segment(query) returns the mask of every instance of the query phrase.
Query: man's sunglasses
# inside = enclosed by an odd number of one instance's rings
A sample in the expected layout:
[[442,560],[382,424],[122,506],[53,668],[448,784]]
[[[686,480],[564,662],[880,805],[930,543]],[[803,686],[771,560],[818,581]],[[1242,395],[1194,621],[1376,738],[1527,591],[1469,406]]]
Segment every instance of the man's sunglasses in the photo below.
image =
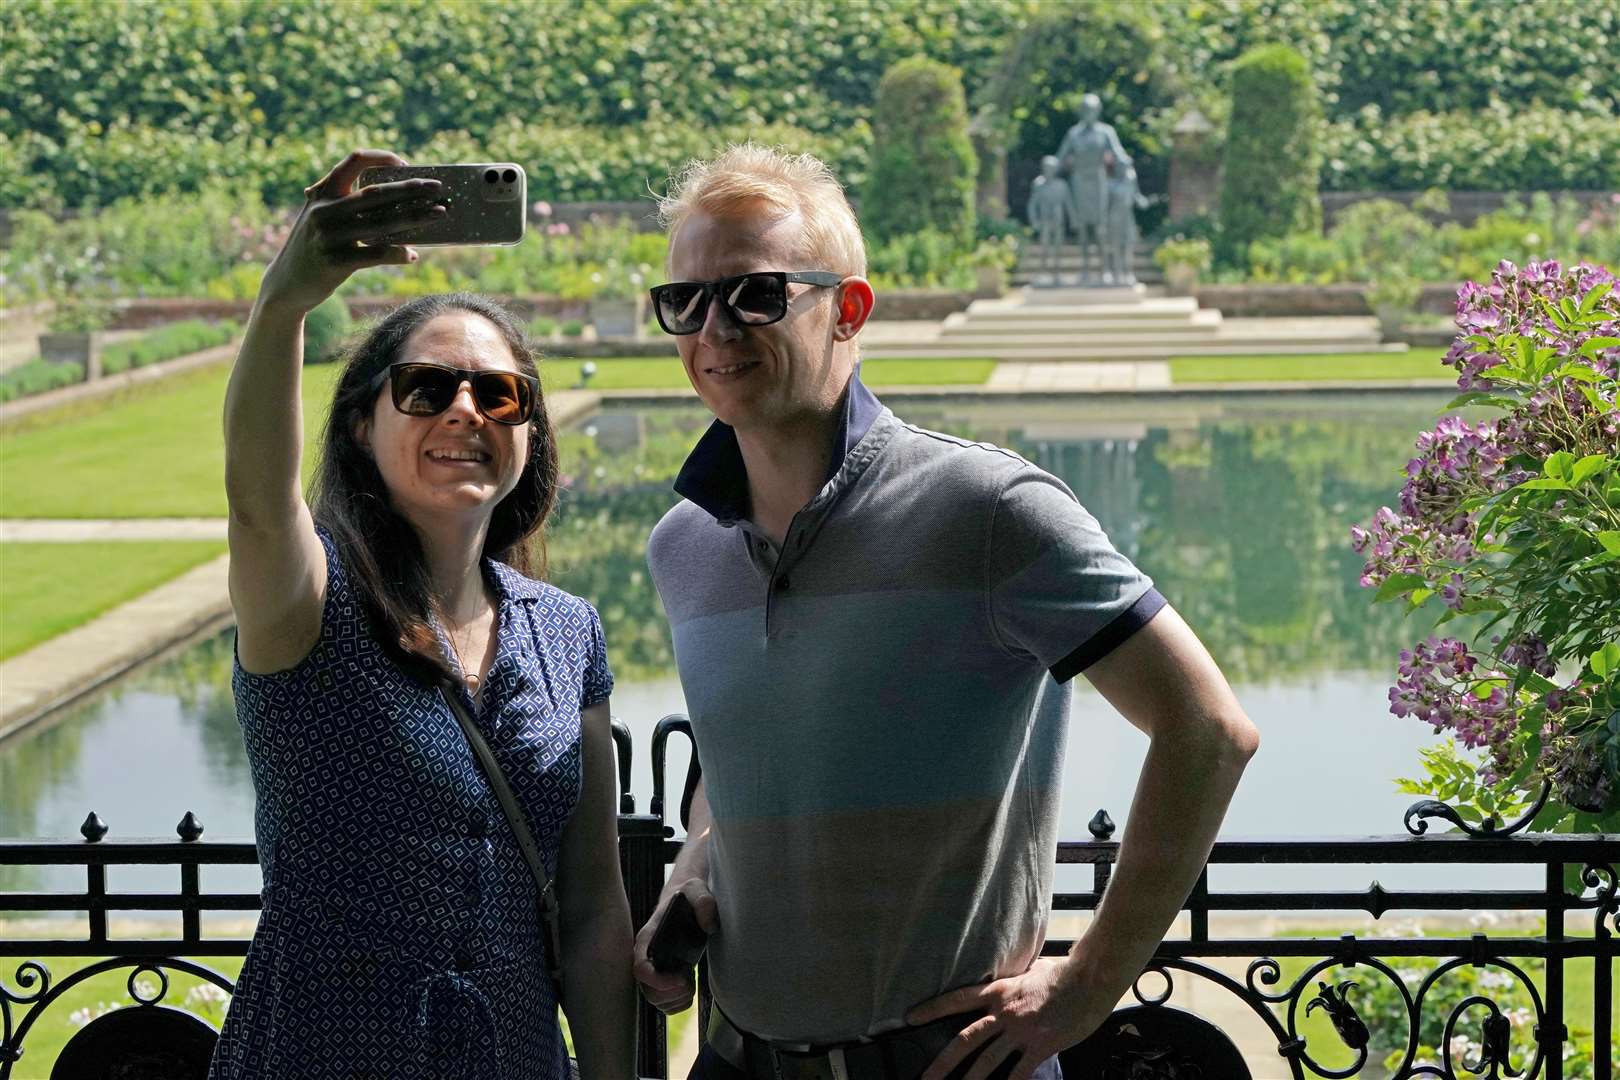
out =
[[663,330],[672,335],[688,335],[699,331],[704,324],[711,299],[716,300],[734,323],[746,326],[765,326],[779,321],[786,316],[788,303],[787,286],[789,282],[825,287],[834,287],[844,280],[843,275],[824,271],[785,272],[772,271],[742,274],[710,282],[676,282],[660,285],[650,290],[656,317]]
[[480,414],[494,422],[509,425],[522,425],[532,416],[538,396],[538,378],[521,373],[495,370],[471,370],[424,362],[397,362],[378,373],[370,385],[374,395],[386,379],[390,385],[392,402],[398,411],[409,416],[428,417],[438,415],[450,407],[464,381],[471,384],[475,406]]

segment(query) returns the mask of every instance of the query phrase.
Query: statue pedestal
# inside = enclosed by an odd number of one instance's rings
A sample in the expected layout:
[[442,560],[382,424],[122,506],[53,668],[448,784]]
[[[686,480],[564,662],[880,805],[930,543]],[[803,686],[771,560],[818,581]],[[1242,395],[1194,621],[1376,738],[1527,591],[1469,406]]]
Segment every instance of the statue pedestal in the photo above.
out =
[[1130,286],[1085,286],[1061,285],[1057,286],[1033,285],[1023,287],[1018,293],[1024,306],[1040,306],[1129,305],[1143,302],[1148,292],[1143,284],[1138,283]]

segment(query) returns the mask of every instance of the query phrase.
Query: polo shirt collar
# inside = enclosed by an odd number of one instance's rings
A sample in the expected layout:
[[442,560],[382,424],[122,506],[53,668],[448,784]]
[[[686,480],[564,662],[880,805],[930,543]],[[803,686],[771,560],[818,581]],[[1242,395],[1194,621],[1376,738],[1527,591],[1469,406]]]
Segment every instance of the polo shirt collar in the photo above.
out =
[[[734,430],[717,418],[700,439],[684,463],[674,482],[675,492],[703,509],[723,525],[732,525],[747,518],[749,507],[746,470]],[[835,476],[850,453],[861,441],[883,410],[883,406],[862,381],[857,363],[842,399],[839,418],[824,484]]]

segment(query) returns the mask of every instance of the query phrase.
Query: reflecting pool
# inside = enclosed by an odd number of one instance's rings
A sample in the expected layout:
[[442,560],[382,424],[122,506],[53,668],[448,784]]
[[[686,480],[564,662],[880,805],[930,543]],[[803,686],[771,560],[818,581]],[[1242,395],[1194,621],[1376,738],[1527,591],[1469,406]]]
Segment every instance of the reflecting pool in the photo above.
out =
[[[1445,404],[1445,394],[1291,395],[1000,403],[905,402],[896,411],[918,424],[1011,447],[1066,481],[1128,555],[1147,571],[1212,650],[1265,739],[1228,816],[1226,836],[1398,833],[1409,797],[1396,793],[1392,780],[1418,771],[1417,750],[1436,738],[1424,724],[1389,716],[1385,694],[1399,649],[1427,633],[1427,624],[1371,602],[1356,583],[1361,560],[1347,547],[1347,527],[1393,499],[1416,432]],[[97,810],[116,836],[169,836],[186,809],[195,810],[211,837],[251,837],[253,794],[229,691],[230,639],[228,633],[149,666],[0,749],[0,836],[72,836],[88,810]],[[643,809],[652,786],[647,748],[657,718],[683,709],[666,627],[643,559],[646,533],[675,500],[670,481],[708,419],[699,408],[608,408],[561,438],[567,489],[546,543],[551,580],[595,603],[603,618],[617,679],[614,708],[636,735],[632,789]],[[1062,835],[1080,839],[1093,812],[1105,806],[1128,835],[1128,809],[1146,741],[1078,678],[1066,769]],[[1307,882],[1299,870],[1256,879],[1215,876],[1216,887]],[[1445,873],[1384,874],[1384,885],[1439,884]],[[73,888],[80,879],[52,871],[26,883],[32,888]],[[672,784],[685,768],[685,747],[671,752]],[[131,887],[137,876],[113,871],[113,888]]]

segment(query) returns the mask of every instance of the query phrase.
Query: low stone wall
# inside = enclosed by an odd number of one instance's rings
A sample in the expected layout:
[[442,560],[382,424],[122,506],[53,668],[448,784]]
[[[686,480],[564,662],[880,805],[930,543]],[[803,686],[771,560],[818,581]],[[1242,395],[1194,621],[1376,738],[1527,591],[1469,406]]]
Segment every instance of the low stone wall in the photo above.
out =
[[[1218,309],[1227,317],[1364,316],[1374,314],[1365,297],[1370,285],[1351,283],[1326,285],[1290,284],[1201,284],[1194,290],[1200,307]],[[1425,284],[1417,306],[1420,312],[1448,315],[1454,313],[1457,284]]]
[[236,301],[205,298],[136,298],[121,301],[117,306],[109,328],[117,330],[141,330],[192,319],[245,321],[252,310],[252,302],[247,300]]
[[[1201,307],[1217,308],[1230,317],[1281,317],[1371,315],[1364,284],[1202,284],[1195,291]],[[133,299],[122,303],[112,327],[122,330],[141,329],[192,318],[245,320],[251,311],[251,301],[183,299]],[[967,290],[935,289],[893,289],[878,292],[874,317],[886,321],[939,321],[990,294]],[[586,302],[547,296],[528,295],[502,298],[515,314],[526,320],[543,315],[563,321],[589,319]],[[1454,310],[1457,285],[1440,283],[1425,285],[1418,307],[1423,312],[1450,315]],[[350,312],[357,319],[379,318],[403,302],[403,297],[367,296],[350,299]]]

